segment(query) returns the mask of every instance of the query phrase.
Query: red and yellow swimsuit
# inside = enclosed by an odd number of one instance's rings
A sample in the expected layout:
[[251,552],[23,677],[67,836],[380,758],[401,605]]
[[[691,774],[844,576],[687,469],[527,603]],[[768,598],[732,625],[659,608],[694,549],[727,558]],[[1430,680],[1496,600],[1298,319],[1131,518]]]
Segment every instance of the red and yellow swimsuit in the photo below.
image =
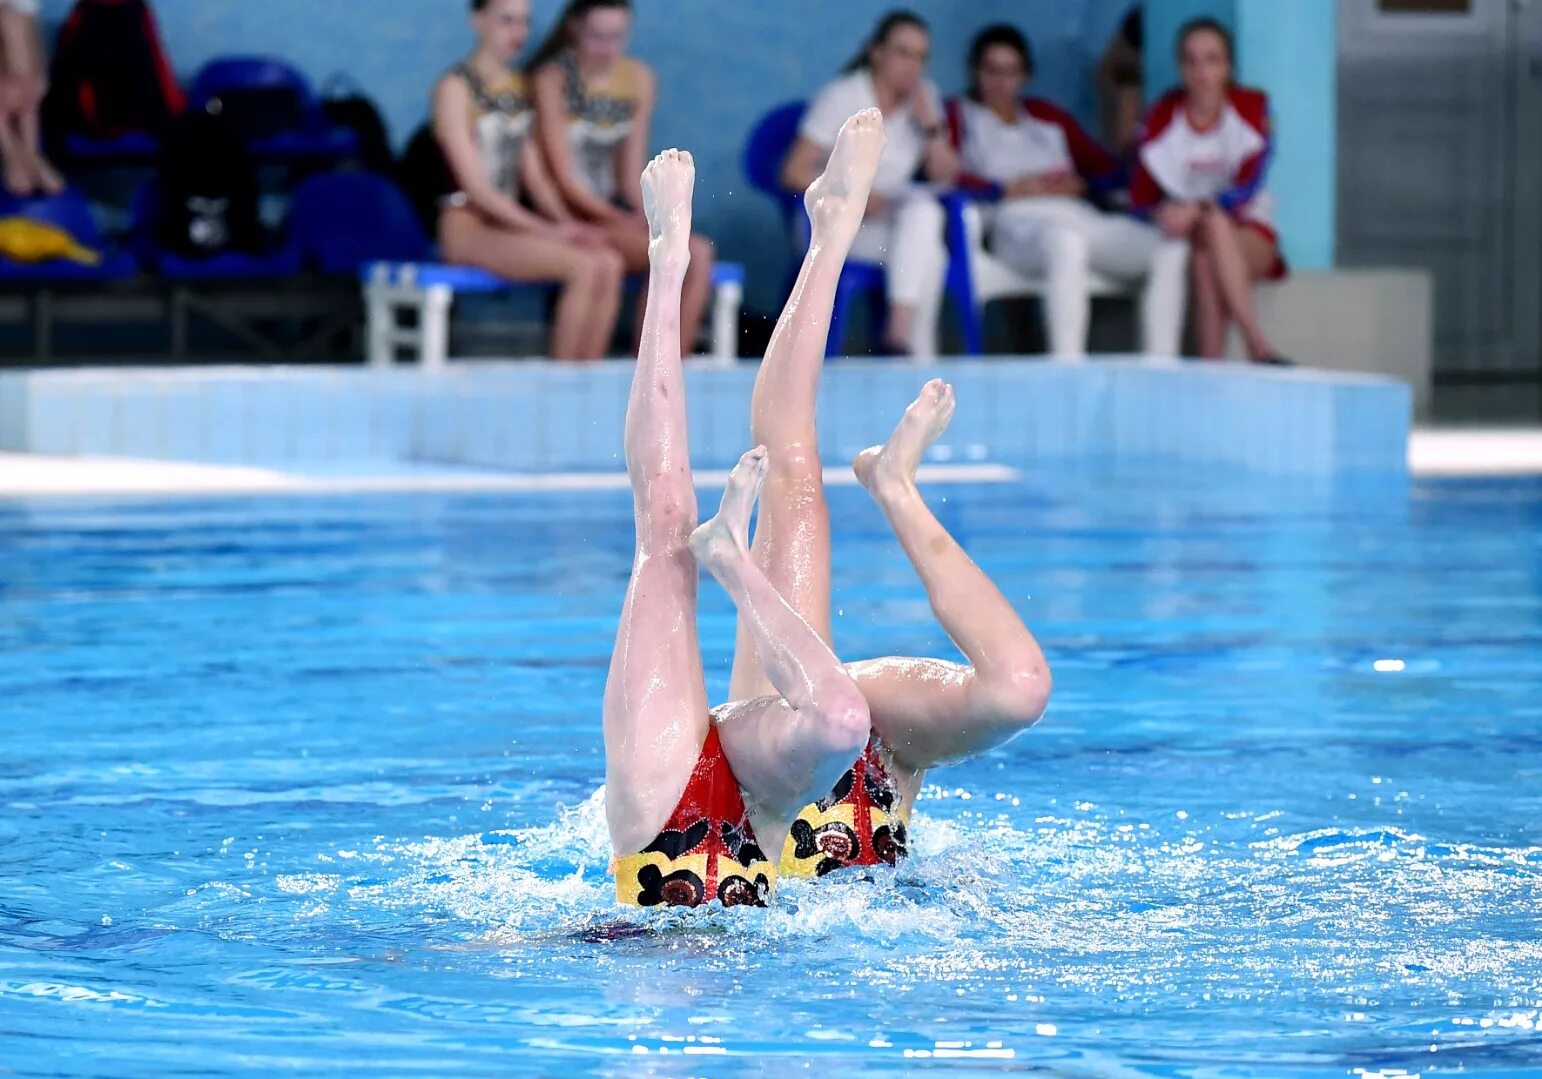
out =
[[861,756],[825,798],[806,806],[792,826],[781,854],[779,874],[791,877],[822,876],[835,870],[852,866],[893,865],[908,852],[907,812],[903,811],[897,786],[883,758],[878,739],[874,736]]
[[639,853],[616,857],[615,864],[617,900],[627,906],[699,906],[716,900],[726,906],[767,904],[777,872],[759,846],[750,823],[741,788],[723,752],[717,727],[709,727],[701,754],[676,807],[657,838]]

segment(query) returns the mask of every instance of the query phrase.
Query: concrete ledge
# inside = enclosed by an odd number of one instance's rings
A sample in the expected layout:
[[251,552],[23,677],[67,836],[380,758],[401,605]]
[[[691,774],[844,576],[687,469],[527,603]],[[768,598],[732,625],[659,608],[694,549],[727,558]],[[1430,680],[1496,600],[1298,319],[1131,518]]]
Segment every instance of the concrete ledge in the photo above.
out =
[[[1332,271],[1294,273],[1282,282],[1261,284],[1253,290],[1259,319],[1273,343],[1287,356],[1323,370],[1380,374],[1404,381],[1413,391],[1416,416],[1427,419],[1431,405],[1434,303],[1432,278],[1427,271],[1406,269],[1341,269]],[[1239,360],[1246,355],[1235,332],[1229,353]]]
[[[356,367],[128,368],[0,372],[0,450],[53,455],[113,457],[279,468],[297,464],[413,462],[531,472],[619,469],[623,417],[632,370],[630,361],[577,366],[525,361],[455,364],[438,376],[406,368],[381,373]],[[819,426],[826,459],[838,465],[885,436],[925,379],[944,376],[956,385],[960,406],[952,427],[933,453],[934,461],[1023,463],[1070,458],[1163,459],[1295,474],[1404,471],[1411,398],[1406,385],[1378,377],[1226,364],[1176,363],[1112,357],[1073,365],[1014,359],[944,362],[930,368],[879,361],[835,361],[829,366],[822,391]],[[692,458],[701,467],[726,467],[747,444],[747,408],[756,366],[688,368]]]

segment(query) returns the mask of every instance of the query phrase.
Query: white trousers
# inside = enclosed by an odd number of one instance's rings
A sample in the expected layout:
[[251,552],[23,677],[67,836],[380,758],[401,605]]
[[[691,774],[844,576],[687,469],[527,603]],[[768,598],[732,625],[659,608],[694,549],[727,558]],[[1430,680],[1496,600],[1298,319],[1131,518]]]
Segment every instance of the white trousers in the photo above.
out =
[[999,205],[988,222],[992,253],[1022,274],[1045,278],[1045,307],[1052,355],[1073,358],[1085,357],[1090,316],[1089,271],[1123,281],[1144,280],[1141,306],[1142,348],[1149,354],[1170,357],[1179,354],[1187,294],[1188,242],[1166,239],[1156,228],[1129,217],[1102,212],[1078,198],[1045,197],[1007,200]]
[[850,256],[859,260],[880,263],[886,267],[888,299],[891,305],[907,305],[914,310],[910,346],[913,357],[930,358],[936,355],[938,322],[947,256],[945,237],[946,214],[936,196],[928,191],[918,190],[895,199],[884,214],[864,220],[853,242]]

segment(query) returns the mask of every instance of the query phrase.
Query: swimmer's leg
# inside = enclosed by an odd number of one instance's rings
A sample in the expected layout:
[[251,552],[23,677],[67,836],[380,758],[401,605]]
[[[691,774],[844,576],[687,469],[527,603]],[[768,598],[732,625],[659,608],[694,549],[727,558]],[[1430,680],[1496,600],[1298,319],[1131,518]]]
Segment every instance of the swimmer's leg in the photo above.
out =
[[865,698],[828,645],[780,594],[753,559],[748,547],[749,520],[768,468],[766,450],[760,447],[745,454],[730,476],[718,515],[695,531],[689,542],[698,562],[715,576],[734,600],[762,667],[779,696],[741,702],[723,712],[719,727],[726,754],[756,816],[756,831],[764,843],[782,830],[808,801],[828,791],[869,740],[871,725]]
[[[810,244],[794,288],[781,315],[758,374],[751,402],[751,440],[769,451],[769,465],[752,552],[756,562],[775,588],[827,644],[830,640],[830,528],[815,428],[815,407],[837,281],[864,212],[884,140],[882,116],[875,108],[856,113],[842,128],[824,173],[810,186],[804,198],[812,226]],[[759,664],[749,624],[741,617],[730,694],[736,701],[773,693],[772,682]]]
[[688,261],[694,167],[689,154],[671,150],[654,158],[642,176],[651,231],[650,278],[641,343],[625,421],[624,448],[633,491],[636,528],[636,554],[606,688],[604,706],[607,783],[606,809],[615,853],[631,854],[651,842],[667,821],[699,757],[709,718],[696,626],[697,566],[687,544],[698,514],[688,455],[686,409],[679,329],[681,290]]
[[1010,603],[932,514],[916,487],[915,472],[925,451],[945,429],[955,409],[952,388],[934,379],[909,408],[887,444],[864,451],[855,462],[856,474],[883,511],[924,585],[935,616],[968,659],[969,668],[938,660],[886,659],[852,665],[851,670],[870,705],[874,728],[902,766],[915,770],[974,754],[1004,742],[1041,717],[1051,688],[1050,672],[1039,646]]

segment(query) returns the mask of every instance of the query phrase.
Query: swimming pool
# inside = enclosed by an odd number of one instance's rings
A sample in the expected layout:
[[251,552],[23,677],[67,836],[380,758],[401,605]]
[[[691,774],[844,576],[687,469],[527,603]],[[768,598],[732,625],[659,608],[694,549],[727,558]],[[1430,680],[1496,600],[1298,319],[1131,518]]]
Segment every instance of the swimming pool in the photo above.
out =
[[[628,503],[620,492],[0,504],[0,1074],[374,1073],[431,1075],[652,1074],[887,1074],[900,1065],[1102,1076],[1296,1076],[1542,1073],[1542,481],[1454,481],[1333,489],[1196,473],[1082,471],[1027,472],[1020,482],[932,488],[943,518],[1027,614],[1056,669],[1056,693],[1045,721],[1004,750],[931,776],[914,830],[920,856],[876,878],[784,883],[774,909],[620,914],[610,906],[597,706],[631,547]],[[907,565],[858,490],[835,489],[837,645],[844,656],[946,650]],[[731,638],[727,600],[706,587],[701,618],[713,694],[723,693]],[[607,925],[625,917],[650,931],[604,942]]]

